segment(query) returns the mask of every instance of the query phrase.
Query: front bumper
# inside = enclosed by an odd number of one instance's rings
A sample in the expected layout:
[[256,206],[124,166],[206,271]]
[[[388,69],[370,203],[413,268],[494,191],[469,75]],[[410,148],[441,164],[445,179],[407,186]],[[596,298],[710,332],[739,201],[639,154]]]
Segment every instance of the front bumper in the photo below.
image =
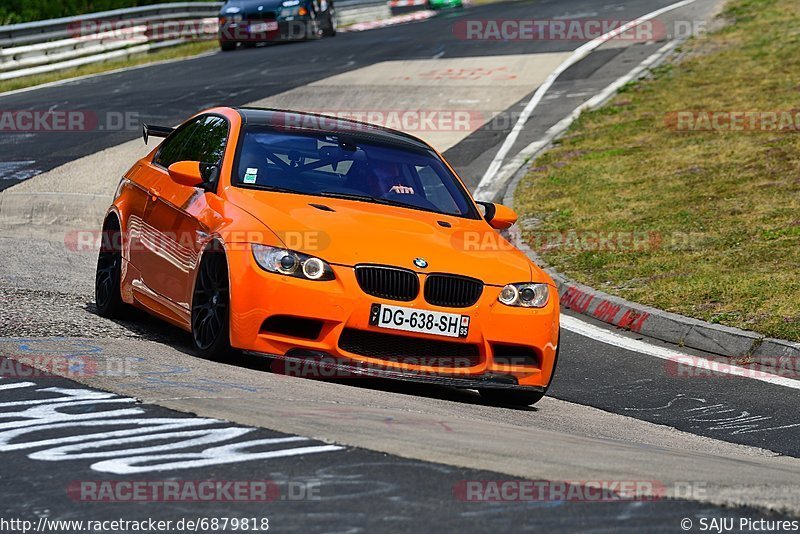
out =
[[[559,327],[558,299],[554,287],[547,305],[540,309],[508,307],[496,301],[501,287],[486,285],[478,302],[467,308],[444,308],[426,303],[422,290],[416,300],[405,302],[381,299],[364,293],[358,284],[353,267],[333,265],[336,280],[319,282],[268,273],[257,265],[249,248],[237,246],[228,252],[231,283],[231,343],[236,348],[293,362],[307,359],[307,353],[327,355],[324,365],[340,366],[355,376],[369,376],[445,384],[457,387],[547,388],[554,370]],[[457,339],[428,334],[396,331],[370,325],[370,310],[374,303],[471,316],[468,337]],[[429,359],[415,360],[371,356],[340,348],[340,339],[345,331],[392,335],[401,343],[382,352],[402,351],[401,345],[418,341],[434,347],[446,341],[452,348],[455,344],[466,345],[478,355],[467,363],[448,364],[441,354],[429,354]],[[301,336],[265,330],[265,320],[276,316],[319,322],[319,332]],[[500,351],[508,347],[523,349],[534,356],[521,365],[499,357]],[[424,287],[425,274],[419,273]]]
[[277,24],[277,28],[266,30],[255,29],[252,25],[258,21],[231,22],[220,25],[219,36],[219,42],[252,43],[261,43],[302,40],[312,37],[317,28],[311,19],[298,16],[295,20],[261,21],[265,24]]

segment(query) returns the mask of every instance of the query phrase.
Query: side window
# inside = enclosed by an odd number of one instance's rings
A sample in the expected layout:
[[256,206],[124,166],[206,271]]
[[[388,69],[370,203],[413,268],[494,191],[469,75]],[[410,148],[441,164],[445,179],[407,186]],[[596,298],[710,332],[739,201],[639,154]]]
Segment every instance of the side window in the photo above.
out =
[[197,119],[174,134],[171,138],[166,141],[157,158],[155,163],[166,167],[178,161],[199,161],[204,169],[208,169],[210,173],[215,172],[222,160],[224,154],[228,133],[228,124],[223,118],[212,116],[204,116]]
[[210,116],[206,116],[200,121],[188,141],[183,150],[187,160],[197,161],[210,166],[216,166],[221,163],[225,148],[228,132],[228,126],[226,121],[220,117]]
[[183,149],[197,128],[200,121],[205,119],[199,118],[181,128],[165,140],[155,160],[155,163],[166,168],[178,161],[188,160],[189,158],[184,157],[184,153]]

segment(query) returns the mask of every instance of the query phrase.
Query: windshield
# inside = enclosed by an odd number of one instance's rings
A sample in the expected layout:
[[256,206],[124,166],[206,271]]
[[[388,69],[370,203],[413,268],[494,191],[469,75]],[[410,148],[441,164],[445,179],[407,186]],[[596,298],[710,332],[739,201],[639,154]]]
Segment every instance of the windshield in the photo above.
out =
[[245,132],[232,182],[236,185],[320,196],[342,197],[362,201],[395,205],[458,216],[478,217],[475,209],[462,185],[439,158],[431,151],[405,149],[347,135],[316,135],[279,132],[266,128],[250,127]]

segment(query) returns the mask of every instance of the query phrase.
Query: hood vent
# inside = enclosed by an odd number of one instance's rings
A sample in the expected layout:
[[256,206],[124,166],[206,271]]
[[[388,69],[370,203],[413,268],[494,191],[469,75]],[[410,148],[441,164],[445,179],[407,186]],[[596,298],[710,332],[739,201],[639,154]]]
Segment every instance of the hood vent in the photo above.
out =
[[335,212],[335,210],[327,205],[311,203],[310,206],[315,208],[321,211],[334,212]]

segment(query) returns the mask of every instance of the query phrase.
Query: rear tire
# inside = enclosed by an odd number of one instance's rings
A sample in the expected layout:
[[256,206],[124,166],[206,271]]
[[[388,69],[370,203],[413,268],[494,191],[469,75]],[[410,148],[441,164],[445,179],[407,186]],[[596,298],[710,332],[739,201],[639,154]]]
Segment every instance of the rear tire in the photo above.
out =
[[191,329],[193,345],[197,354],[205,358],[216,360],[222,360],[229,356],[231,352],[230,340],[229,309],[230,303],[228,281],[228,273],[226,257],[220,246],[211,245],[203,254],[197,277],[193,294],[191,317]]
[[220,47],[221,51],[226,52],[235,50],[237,44],[236,42],[226,41],[220,41]]
[[109,318],[117,318],[122,316],[127,306],[122,299],[120,289],[122,268],[122,235],[117,217],[110,217],[104,224],[101,236],[101,241],[96,270],[95,289],[95,301],[98,315]]

